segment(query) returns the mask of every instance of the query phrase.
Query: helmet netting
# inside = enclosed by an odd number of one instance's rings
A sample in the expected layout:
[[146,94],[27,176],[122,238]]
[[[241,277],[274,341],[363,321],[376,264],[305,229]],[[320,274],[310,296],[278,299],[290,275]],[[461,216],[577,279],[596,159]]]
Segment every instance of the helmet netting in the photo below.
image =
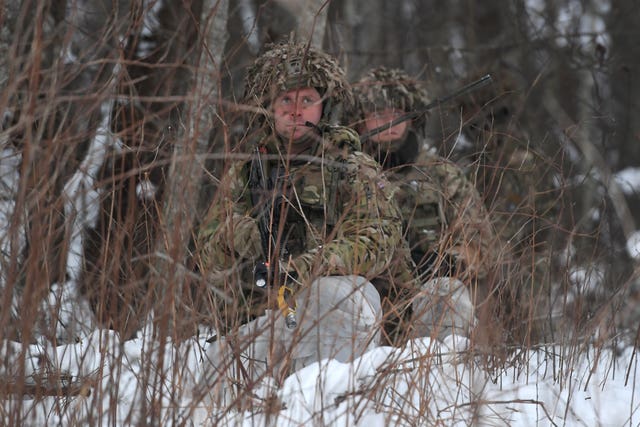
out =
[[335,59],[329,55],[310,46],[289,42],[285,42],[267,46],[268,50],[256,60],[249,69],[245,78],[245,103],[266,107],[281,93],[295,88],[314,87],[325,99],[324,117],[328,114],[330,109],[339,107],[346,111],[351,110],[354,104],[354,98],[344,72]]

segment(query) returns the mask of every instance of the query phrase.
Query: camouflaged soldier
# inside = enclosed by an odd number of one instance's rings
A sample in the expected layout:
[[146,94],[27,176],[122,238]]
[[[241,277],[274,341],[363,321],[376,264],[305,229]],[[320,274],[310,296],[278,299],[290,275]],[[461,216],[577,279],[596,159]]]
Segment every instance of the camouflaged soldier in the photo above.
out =
[[484,197],[486,205],[496,229],[515,254],[537,245],[547,237],[543,230],[555,221],[560,193],[552,181],[556,172],[553,167],[554,162],[545,156],[539,148],[532,144],[524,128],[518,124],[519,110],[525,102],[522,90],[512,74],[502,71],[494,74],[494,83],[461,98],[455,108],[462,113],[463,135],[470,142],[468,151],[460,154],[471,164],[470,171],[477,179],[477,188]]
[[[398,289],[398,283],[406,283],[406,273],[399,267],[395,278],[383,283],[378,279],[374,282],[385,298],[386,304],[402,307],[403,300],[413,300],[413,315],[410,323],[414,336],[428,335],[435,331],[440,337],[453,332],[466,334],[474,321],[474,309],[467,286],[472,286],[486,276],[495,259],[491,245],[494,236],[481,200],[474,187],[466,178],[462,170],[454,164],[427,152],[427,144],[422,132],[425,116],[412,121],[404,121],[370,137],[364,143],[365,151],[371,153],[383,166],[387,176],[394,186],[395,196],[403,215],[405,237],[410,248],[410,255],[417,268],[412,274],[418,283],[413,282],[413,288]],[[409,112],[420,111],[429,102],[427,92],[403,71],[381,67],[370,71],[353,87],[361,109],[358,128],[362,136]]]
[[[341,69],[331,56],[303,45],[283,43],[273,46],[256,61],[248,71],[245,83],[245,101],[264,114],[251,120],[259,129],[247,144],[250,158],[234,164],[220,186],[218,199],[213,204],[199,235],[200,269],[213,285],[233,295],[233,301],[219,310],[238,310],[238,306],[248,304],[264,313],[216,342],[210,354],[216,368],[226,363],[229,345],[248,359],[242,368],[254,380],[263,373],[282,374],[322,358],[333,357],[344,362],[360,355],[378,340],[377,324],[381,316],[380,297],[369,280],[383,273],[391,263],[395,249],[402,242],[400,214],[378,164],[369,156],[361,152],[359,137],[355,131],[330,124],[353,105],[353,95]],[[235,292],[241,283],[253,287],[252,267],[270,260],[268,280],[277,291],[286,282],[295,295],[284,309],[296,308],[297,328],[287,328],[283,314],[273,310],[272,300],[258,307],[255,300],[243,301],[245,295]],[[225,323],[217,326],[224,330],[234,326],[228,314]],[[271,233],[268,240],[259,231],[266,224]],[[207,381],[211,384],[222,375],[220,371]],[[250,316],[239,310],[241,323]],[[272,272],[277,266],[285,277]]]
[[514,73],[505,68],[491,67],[495,83],[461,97],[454,109],[461,113],[463,125],[462,132],[468,143],[459,145],[469,147],[459,155],[469,163],[469,173],[475,177],[477,189],[483,197],[492,222],[513,261],[505,262],[505,276],[509,278],[507,286],[501,288],[496,308],[509,324],[505,328],[517,343],[523,336],[533,340],[540,334],[544,334],[549,325],[548,314],[552,304],[548,296],[552,294],[550,287],[566,269],[561,266],[559,270],[554,267],[553,247],[565,237],[559,224],[559,208],[563,206],[562,198],[565,191],[554,182],[557,177],[557,166],[561,161],[555,160],[543,151],[545,147],[530,138],[526,129],[519,121],[526,99],[522,84]]

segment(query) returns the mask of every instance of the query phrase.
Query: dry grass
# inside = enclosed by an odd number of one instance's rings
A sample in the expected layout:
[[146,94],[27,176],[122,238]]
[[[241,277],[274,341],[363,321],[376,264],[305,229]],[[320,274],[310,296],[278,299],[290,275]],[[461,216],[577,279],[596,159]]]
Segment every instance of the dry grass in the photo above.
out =
[[[183,112],[191,100],[182,78],[190,72],[187,57],[191,52],[178,49],[194,37],[184,19],[169,27],[146,58],[135,53],[143,11],[131,11],[120,28],[106,24],[74,52],[77,60],[66,62],[62,53],[80,37],[71,26],[39,4],[32,22],[16,20],[14,43],[5,46],[12,60],[5,67],[0,106],[3,116],[0,153],[1,279],[3,306],[0,322],[3,361],[0,370],[0,413],[8,425],[26,425],[44,415],[76,426],[123,418],[140,425],[185,424],[211,392],[194,386],[198,373],[188,368],[205,357],[195,336],[223,324],[240,324],[247,315],[210,290],[190,255],[198,250],[193,241],[182,241],[182,248],[166,247],[171,230],[164,221],[170,166],[193,157],[171,157],[185,138]],[[464,164],[482,194],[503,244],[494,274],[471,285],[480,323],[470,337],[465,371],[450,374],[465,377],[481,371],[494,378],[531,366],[529,350],[541,348],[562,352],[551,372],[561,384],[587,348],[596,347],[595,357],[623,346],[637,344],[637,276],[624,251],[625,234],[617,211],[598,180],[576,172],[566,157],[573,148],[557,134],[548,137],[561,141],[555,151],[497,124],[476,137],[467,152],[457,151],[451,158]],[[340,396],[335,406],[345,402],[356,419],[372,401],[390,410],[390,420],[418,425],[408,414],[420,414],[420,420],[447,425],[448,417],[462,410],[490,420],[492,415],[482,412],[482,388],[450,390],[451,407],[441,407],[432,414],[433,371],[443,354],[409,362],[390,359],[356,394]],[[228,409],[275,415],[284,404],[260,382],[244,387],[237,384]],[[235,110],[220,108],[214,148],[198,157],[221,169],[220,158],[234,155]],[[203,191],[182,195],[183,204],[171,208],[193,215],[195,232],[216,181],[210,170],[204,173]],[[70,379],[54,366],[72,356],[55,353],[78,338],[90,352],[79,377]],[[253,288],[239,293],[240,272],[230,270],[223,292],[237,302],[265,301]],[[80,292],[70,296],[87,302],[92,309],[63,314],[60,309],[75,306],[52,290],[76,281]],[[140,387],[129,415],[120,414],[119,391],[135,382]],[[507,141],[529,150],[533,163],[510,161]],[[121,339],[137,337],[143,351],[132,361]],[[418,399],[393,390],[399,376],[409,382]],[[66,189],[79,171],[84,183],[71,194]],[[36,343],[47,357],[35,361],[30,355]],[[96,163],[91,156],[100,154],[97,142],[106,142],[106,150]],[[100,207],[96,217],[84,211],[97,201]],[[322,424],[322,413],[309,414],[310,423]],[[148,198],[140,195],[146,185],[158,190]],[[518,181],[518,198],[512,198],[511,179]],[[69,259],[81,260],[76,270],[68,268]],[[395,344],[405,344],[408,336],[398,335]],[[187,396],[199,405],[183,407]],[[466,127],[479,116],[463,118]],[[88,333],[107,328],[116,333]],[[73,253],[81,239],[82,253]],[[519,402],[539,406],[537,401]],[[286,376],[274,376],[282,383]]]

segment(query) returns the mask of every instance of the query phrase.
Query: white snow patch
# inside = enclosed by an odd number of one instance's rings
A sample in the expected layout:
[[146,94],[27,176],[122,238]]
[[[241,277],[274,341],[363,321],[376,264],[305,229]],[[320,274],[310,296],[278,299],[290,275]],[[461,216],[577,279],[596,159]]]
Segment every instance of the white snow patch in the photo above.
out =
[[602,269],[596,266],[591,266],[587,267],[577,267],[572,269],[569,274],[569,279],[572,284],[579,289],[579,293],[596,294],[601,293],[604,289],[602,285],[604,278],[604,273]]
[[619,171],[615,173],[613,177],[615,181],[620,187],[624,194],[633,194],[640,193],[640,168],[636,167],[630,167]]
[[630,235],[626,243],[626,249],[628,254],[632,259],[636,260],[640,260],[640,231],[636,230]]
[[142,200],[146,200],[147,201],[152,200],[157,192],[158,187],[148,179],[144,179],[137,184],[135,189],[137,197]]

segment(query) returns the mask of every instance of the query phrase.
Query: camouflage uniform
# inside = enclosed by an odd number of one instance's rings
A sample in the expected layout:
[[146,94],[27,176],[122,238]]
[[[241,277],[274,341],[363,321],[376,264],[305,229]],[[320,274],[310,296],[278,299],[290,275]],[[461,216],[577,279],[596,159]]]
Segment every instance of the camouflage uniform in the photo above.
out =
[[[443,281],[430,281],[439,276],[455,276],[468,285],[475,285],[478,280],[486,277],[497,256],[492,246],[494,235],[482,202],[475,188],[459,167],[449,161],[426,152],[426,142],[420,132],[424,124],[424,118],[419,118],[410,125],[410,129],[403,141],[393,142],[393,152],[380,152],[380,144],[368,140],[365,146],[365,151],[372,153],[382,164],[394,188],[395,197],[402,211],[405,236],[410,249],[411,257],[417,268],[412,274],[419,283],[408,289],[387,291],[397,286],[397,278],[392,278],[394,285],[387,283],[375,283],[385,296],[391,294],[389,305],[397,305],[398,301],[392,300],[397,297],[401,300],[414,297],[419,291],[435,304],[439,298],[450,293],[432,288]],[[360,120],[367,113],[393,108],[407,112],[418,111],[428,103],[428,93],[402,71],[377,68],[368,73],[354,87],[361,109]],[[417,308],[426,305],[414,299],[412,325],[418,334],[424,333],[425,327],[416,328],[417,323],[430,323],[419,319],[425,310],[418,313]],[[466,318],[467,328],[474,318],[468,304],[464,308],[468,313],[457,313],[457,317]],[[399,271],[400,283],[407,283],[405,272]],[[451,332],[444,327],[439,335]]]
[[[224,305],[223,319],[227,324],[218,325],[219,329],[233,327],[233,310],[239,310],[241,322],[266,312],[216,344],[211,357],[224,360],[231,342],[240,353],[259,359],[258,366],[245,367],[254,376],[268,368],[286,372],[285,360],[290,358],[290,366],[299,367],[323,357],[334,357],[345,360],[355,357],[377,342],[376,324],[380,316],[380,299],[375,289],[368,280],[383,273],[391,263],[395,249],[402,242],[400,213],[393,201],[390,184],[383,177],[380,166],[369,156],[361,152],[358,134],[351,129],[327,124],[332,114],[353,104],[353,97],[342,71],[332,58],[323,53],[300,45],[282,44],[273,47],[255,62],[246,79],[246,101],[265,110],[279,93],[296,88],[315,87],[324,97],[323,119],[315,132],[308,136],[309,148],[302,154],[287,156],[287,142],[276,134],[269,116],[257,119],[260,129],[248,144],[259,147],[260,157],[234,163],[223,181],[198,238],[200,269],[214,286],[231,294],[233,302]],[[295,298],[298,304],[298,327],[294,330],[285,329],[282,316],[270,310],[271,306],[257,305],[255,295],[247,301],[241,300],[247,295],[235,292],[241,282],[252,287],[252,267],[262,260],[276,257],[264,251],[257,223],[266,206],[270,206],[268,222],[272,230],[278,230],[276,246],[286,246],[285,256],[280,258],[280,265],[298,290]],[[251,175],[259,166],[265,173],[267,189],[252,189]],[[244,313],[241,307],[247,304],[257,313]]]
[[549,168],[540,152],[536,152],[522,128],[518,127],[515,121],[519,102],[524,102],[519,97],[514,81],[504,73],[500,75],[494,75],[495,84],[470,93],[461,99],[456,109],[463,113],[463,134],[471,143],[469,152],[462,153],[461,157],[470,163],[470,172],[476,179],[478,191],[485,197],[485,203],[497,230],[506,242],[510,243],[513,249],[517,251],[530,245],[541,212],[550,213],[555,203],[544,203],[545,191],[535,191],[544,187],[544,178]]
[[[496,296],[496,308],[509,335],[519,341],[525,336],[530,339],[547,328],[548,319],[550,284],[554,279],[553,261],[550,257],[557,239],[563,239],[562,228],[558,226],[558,208],[563,206],[562,189],[553,183],[559,162],[549,157],[542,151],[544,147],[531,141],[525,129],[517,122],[525,99],[514,73],[504,70],[493,70],[494,84],[473,92],[460,99],[455,109],[462,112],[463,134],[471,143],[468,151],[459,154],[469,163],[469,174],[474,176],[477,189],[483,197],[493,225],[505,245],[504,274],[509,280]],[[530,325],[530,318],[542,319],[538,325]]]

